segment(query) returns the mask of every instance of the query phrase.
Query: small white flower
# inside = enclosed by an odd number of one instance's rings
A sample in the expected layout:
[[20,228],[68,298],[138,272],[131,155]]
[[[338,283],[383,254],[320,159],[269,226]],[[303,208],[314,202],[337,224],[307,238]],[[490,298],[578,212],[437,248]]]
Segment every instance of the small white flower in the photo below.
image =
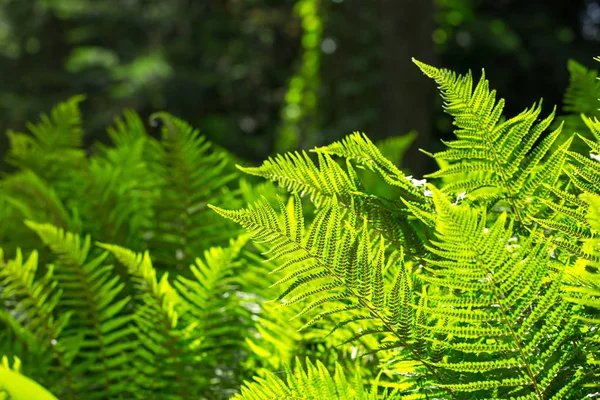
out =
[[427,182],[427,180],[425,179],[421,179],[421,180],[413,178],[412,175],[408,175],[410,176],[406,176],[406,179],[410,180],[415,187],[425,186]]
[[455,202],[452,204],[458,204],[458,203],[466,198],[466,191],[461,193],[456,197],[456,198]]
[[428,197],[432,197],[432,191],[430,190],[426,190],[423,192],[424,196]]
[[590,153],[590,158],[596,161],[600,161],[600,155],[596,154],[594,154]]

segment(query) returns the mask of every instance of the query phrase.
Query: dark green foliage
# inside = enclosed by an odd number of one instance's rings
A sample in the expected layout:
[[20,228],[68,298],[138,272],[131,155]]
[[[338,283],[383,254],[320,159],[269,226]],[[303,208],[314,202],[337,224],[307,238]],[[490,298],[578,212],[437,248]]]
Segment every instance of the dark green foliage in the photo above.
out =
[[219,218],[207,209],[206,204],[217,199],[230,204],[237,204],[235,189],[231,182],[235,175],[230,157],[224,150],[216,149],[196,130],[184,122],[166,113],[158,114],[154,121],[162,123],[160,140],[155,139],[147,133],[143,123],[135,113],[128,111],[108,130],[113,146],[98,144],[89,157],[81,147],[82,127],[78,104],[81,99],[77,97],[55,107],[49,117],[43,115],[41,124],[29,124],[29,133],[8,133],[11,144],[7,159],[17,170],[0,180],[2,220],[0,235],[5,252],[12,254],[17,246],[30,248],[37,245],[32,235],[22,228],[22,219],[50,223],[70,231],[88,233],[109,242],[117,242],[140,251],[152,246],[157,255],[159,269],[185,268],[193,261],[195,256],[210,246],[224,244],[233,236],[233,226]]

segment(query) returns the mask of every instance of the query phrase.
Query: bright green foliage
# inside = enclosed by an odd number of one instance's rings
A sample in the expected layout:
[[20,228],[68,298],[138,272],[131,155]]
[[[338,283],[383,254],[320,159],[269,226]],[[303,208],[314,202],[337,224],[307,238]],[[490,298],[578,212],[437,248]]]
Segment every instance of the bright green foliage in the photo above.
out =
[[[589,70],[584,66],[573,60],[569,60],[568,64],[568,68],[570,75],[570,82],[568,87],[565,92],[563,102],[563,110],[569,114],[562,118],[565,124],[564,129],[568,132],[575,132],[582,135],[589,139],[593,139],[594,137],[586,126],[585,117],[590,118],[595,118],[600,117],[600,114],[597,100],[600,98],[600,83],[597,78],[599,73],[594,70]],[[583,152],[585,148],[576,142],[572,148],[579,152]]]
[[242,373],[239,364],[245,350],[245,336],[251,323],[251,315],[235,295],[240,287],[235,278],[241,265],[236,260],[247,239],[241,238],[231,242],[228,248],[212,247],[190,267],[191,279],[181,275],[171,284],[167,273],[159,275],[153,266],[148,253],[140,254],[115,245],[104,244],[98,245],[113,254],[127,269],[124,279],[116,274],[113,267],[104,263],[108,253],[102,252],[91,258],[91,241],[89,236],[82,240],[79,236],[51,225],[27,222],[56,255],[55,265],[49,266],[47,275],[36,278],[37,256],[35,252],[24,262],[19,252],[16,259],[0,262],[2,297],[8,300],[9,314],[2,314],[1,324],[10,325],[12,333],[4,334],[13,344],[2,350],[12,352],[38,363],[25,365],[26,370],[60,397],[77,399],[146,398],[157,396],[164,399],[207,398],[220,398],[237,386]]
[[53,277],[54,267],[50,265],[45,274],[35,280],[38,264],[37,252],[33,252],[25,261],[19,249],[14,260],[4,260],[0,252],[0,277],[3,297],[15,301],[18,312],[15,318],[15,322],[23,326],[35,336],[37,351],[42,351],[44,355],[44,362],[36,366],[37,372],[41,382],[46,385],[61,397],[74,399],[77,395],[76,385],[74,374],[70,368],[74,358],[82,345],[83,337],[82,333],[77,333],[73,336],[68,336],[64,329],[69,321],[71,314],[67,312],[56,319],[54,312],[59,303],[62,293]]
[[90,392],[90,388],[94,387],[106,397],[116,396],[127,389],[125,378],[128,373],[126,367],[132,344],[124,344],[119,340],[131,334],[131,330],[127,323],[132,319],[123,312],[131,297],[122,295],[125,284],[113,272],[113,267],[104,263],[107,253],[94,257],[89,257],[91,239],[89,235],[83,240],[78,236],[51,225],[28,222],[26,224],[39,235],[43,242],[48,245],[56,256],[54,278],[62,292],[60,304],[71,312],[69,322],[64,331],[82,335],[83,345],[77,355],[78,359],[72,370],[79,376],[77,384],[81,391]]
[[216,201],[233,202],[233,195],[227,189],[227,185],[236,175],[227,168],[231,161],[223,150],[213,150],[211,144],[196,130],[183,121],[165,113],[160,113],[153,116],[155,122],[159,119],[163,122],[161,144],[152,143],[151,159],[155,161],[152,165],[157,178],[157,196],[155,200],[155,210],[156,218],[153,229],[149,232],[150,238],[147,243],[154,251],[156,259],[162,263],[167,263],[175,259],[177,268],[181,269],[188,266],[205,247],[225,242],[234,235],[232,228],[212,213],[208,212],[207,203]]
[[336,364],[335,373],[333,377],[321,362],[314,364],[306,358],[306,370],[302,367],[300,360],[296,358],[296,365],[293,370],[286,366],[284,380],[270,372],[266,372],[264,376],[255,378],[256,382],[247,382],[241,390],[241,394],[234,396],[231,400],[257,400],[280,399],[305,399],[336,400],[357,399],[355,400],[388,399],[387,395],[378,394],[375,386],[370,392],[363,387],[360,376],[355,377],[355,383],[349,382],[340,365]]
[[[213,207],[218,213],[240,224],[264,247],[283,288],[277,299],[299,318],[309,317],[302,330],[327,325],[340,346],[357,346],[365,357],[376,356],[382,376],[377,385],[394,389],[397,398],[460,398],[578,399],[594,393],[597,382],[598,316],[597,244],[600,173],[595,155],[600,153],[600,146],[586,139],[591,152],[590,158],[570,150],[574,132],[563,132],[560,127],[547,133],[555,113],[541,120],[539,104],[510,119],[502,115],[504,100],[497,100],[484,77],[475,86],[470,74],[461,76],[416,61],[423,72],[439,83],[447,111],[454,118],[457,140],[446,143],[447,149],[434,155],[442,168],[429,176],[433,182],[406,177],[366,136],[356,133],[336,143],[316,149],[318,165],[305,153],[290,153],[270,159],[258,168],[240,168],[245,172],[276,182],[292,194],[290,204],[279,200],[279,209],[264,197],[241,211]],[[362,167],[396,190],[396,198],[386,198],[365,187],[356,171]],[[281,381],[265,377],[255,388],[257,398],[287,394]],[[313,221],[305,220],[301,197],[307,195],[317,208]],[[595,120],[583,119],[593,132],[600,132]],[[345,169],[333,157],[345,159]],[[592,193],[578,199],[577,191]],[[271,329],[263,333],[281,332]]]
[[[484,74],[475,88],[471,73],[461,76],[447,70],[440,69],[415,61],[423,73],[436,81],[444,99],[446,112],[454,117],[455,133],[457,140],[445,143],[448,149],[433,155],[443,168],[427,177],[444,178],[443,193],[468,193],[468,203],[490,206],[504,203],[511,207],[521,224],[526,224],[525,215],[536,213],[541,206],[535,198],[546,196],[548,191],[542,184],[554,185],[564,161],[564,150],[548,156],[548,151],[561,133],[561,126],[537,143],[554,118],[554,112],[540,121],[541,104],[535,105],[515,117],[508,119],[503,118],[504,99],[496,100],[496,92],[490,89]],[[564,148],[568,147],[571,141],[566,141]]]
[[0,399],[5,400],[29,400],[33,399],[40,400],[57,400],[55,397],[35,382],[20,374],[20,360],[16,357],[11,368],[7,358],[3,356],[0,366]]
[[[400,171],[395,165],[385,158],[373,143],[366,136],[355,133],[342,141],[313,151],[317,152],[318,164],[314,163],[306,152],[296,152],[277,156],[264,162],[262,166],[254,168],[239,168],[244,172],[266,178],[301,196],[308,195],[317,207],[330,203],[333,198],[345,207],[351,208],[355,215],[367,215],[373,226],[394,244],[406,243],[408,249],[416,252],[421,250],[420,232],[406,222],[410,216],[409,206],[426,207],[423,190]],[[401,199],[390,199],[365,192],[364,186],[355,170],[352,162],[379,175],[380,179],[397,191]],[[336,162],[332,156],[342,156],[347,160],[345,169]]]

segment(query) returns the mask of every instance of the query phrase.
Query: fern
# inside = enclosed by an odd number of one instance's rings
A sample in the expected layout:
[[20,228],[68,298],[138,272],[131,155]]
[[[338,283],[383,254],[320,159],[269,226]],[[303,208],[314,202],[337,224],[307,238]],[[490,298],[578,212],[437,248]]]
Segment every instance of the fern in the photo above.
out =
[[21,253],[18,249],[15,259],[4,261],[0,252],[0,282],[3,287],[3,297],[17,301],[19,306],[15,309],[17,321],[35,335],[39,347],[47,350],[46,364],[39,366],[44,373],[44,382],[48,384],[50,389],[63,388],[63,390],[52,390],[63,398],[77,399],[77,391],[75,377],[69,368],[78,350],[82,344],[82,337],[78,334],[67,336],[63,331],[69,320],[69,313],[56,318],[53,312],[60,300],[61,291],[56,290],[56,282],[53,278],[53,267],[49,268],[46,274],[40,278],[35,279],[37,267],[37,253],[33,252],[25,261]]
[[269,372],[262,377],[256,377],[254,383],[246,382],[239,395],[234,396],[231,400],[263,400],[280,398],[291,399],[318,399],[322,400],[369,399],[387,399],[387,395],[379,396],[376,390],[369,391],[364,388],[360,379],[356,378],[354,384],[349,382],[340,366],[336,365],[334,377],[330,374],[322,363],[318,362],[314,364],[307,358],[305,370],[297,358],[296,366],[293,370],[288,367],[285,369],[286,375],[285,381],[274,374]]
[[[393,285],[386,285],[383,275],[385,260],[385,245],[382,238],[372,241],[367,225],[357,232],[342,220],[341,211],[335,200],[318,214],[307,237],[303,237],[300,203],[297,197],[293,211],[281,207],[281,221],[269,204],[262,200],[247,210],[230,211],[214,208],[220,214],[237,222],[253,233],[255,239],[269,244],[271,257],[280,260],[280,269],[289,273],[281,282],[291,282],[279,297],[287,304],[305,303],[304,313],[314,313],[308,327],[327,315],[338,314],[346,317],[332,329],[352,328],[359,333],[349,337],[350,342],[368,334],[380,336],[380,351],[397,351],[402,348],[406,358],[419,361],[432,382],[455,398],[459,392],[474,392],[478,397],[518,395],[540,398],[557,393],[557,381],[570,378],[554,376],[558,372],[547,365],[562,369],[569,359],[560,357],[560,350],[565,346],[574,326],[570,306],[560,299],[560,278],[548,285],[554,274],[546,247],[533,241],[533,236],[513,252],[505,247],[513,234],[504,214],[484,233],[486,218],[473,209],[453,206],[432,186],[437,216],[436,239],[427,249],[441,258],[427,258],[416,276],[422,285],[421,300],[417,299],[406,268],[399,268]],[[351,325],[375,318],[378,324],[361,332],[360,325]],[[582,373],[566,369],[560,373],[580,381]],[[444,362],[432,356],[442,348]],[[486,380],[476,379],[481,372],[486,372]],[[575,357],[575,351],[567,351],[570,357]],[[473,354],[486,354],[473,359]]]
[[26,222],[27,226],[36,232],[44,243],[49,246],[57,256],[54,277],[62,291],[60,302],[61,307],[67,307],[71,314],[66,331],[82,334],[85,345],[78,353],[77,367],[72,370],[80,376],[77,384],[91,398],[99,392],[107,399],[124,392],[127,387],[128,359],[134,343],[130,341],[128,346],[122,339],[129,339],[131,330],[128,324],[132,316],[122,313],[132,297],[121,295],[125,286],[113,272],[112,266],[103,264],[107,253],[88,259],[92,240],[89,235],[83,240],[78,236],[51,225]]
[[212,214],[207,212],[206,204],[218,198],[226,202],[233,201],[234,196],[226,185],[235,178],[235,174],[227,173],[229,158],[223,151],[211,149],[211,144],[193,128],[183,121],[165,113],[159,113],[154,116],[155,121],[159,119],[163,122],[161,142],[153,144],[151,155],[152,165],[159,180],[160,196],[156,198],[156,219],[147,244],[154,249],[156,260],[165,264],[177,259],[175,267],[180,270],[188,266],[201,251],[212,245],[221,243],[231,237],[229,226]]
[[[565,158],[564,151],[547,153],[561,133],[561,126],[544,138],[542,134],[554,119],[554,111],[546,118],[537,120],[541,113],[541,103],[533,106],[515,117],[503,120],[504,99],[496,100],[496,92],[490,89],[484,74],[475,88],[471,73],[461,76],[447,70],[439,69],[415,60],[418,67],[439,85],[447,113],[454,117],[455,133],[457,140],[444,143],[449,148],[432,156],[444,165],[440,170],[427,176],[433,178],[446,178],[446,182],[441,189],[444,193],[465,193],[469,203],[489,206],[505,203],[511,208],[521,225],[529,224],[525,216],[536,214],[542,206],[539,199],[547,195],[548,191],[543,183],[551,186],[556,183]],[[568,139],[560,149],[565,150],[571,144]]]
[[[392,200],[365,192],[363,185],[351,164],[353,160],[379,174],[385,183],[399,190],[403,200],[421,207],[426,207],[424,194],[392,163],[384,158],[375,145],[363,135],[356,133],[345,141],[322,148],[315,149],[318,159],[318,165],[314,164],[306,152],[298,153],[289,153],[265,161],[262,166],[254,168],[238,167],[244,172],[266,178],[301,196],[308,195],[317,207],[325,206],[334,198],[342,205],[357,215],[365,215],[374,228],[381,232],[389,240],[397,246],[404,242],[412,253],[421,251],[422,240],[420,230],[414,228],[408,220],[411,215],[410,210],[402,200]],[[340,156],[346,158],[346,171],[330,155]]]

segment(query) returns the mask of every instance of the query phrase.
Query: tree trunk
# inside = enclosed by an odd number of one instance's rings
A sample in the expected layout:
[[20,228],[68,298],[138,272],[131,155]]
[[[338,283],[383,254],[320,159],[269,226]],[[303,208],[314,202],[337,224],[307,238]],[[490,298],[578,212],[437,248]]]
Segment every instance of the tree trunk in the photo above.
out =
[[405,156],[404,165],[409,168],[417,177],[432,170],[432,159],[417,151],[418,148],[432,149],[433,109],[435,88],[412,62],[412,57],[427,63],[434,63],[434,45],[432,39],[434,24],[434,0],[380,0],[380,25],[383,48],[382,65],[384,76],[383,92],[381,93],[383,104],[380,136],[402,135],[412,130],[418,131],[418,137],[410,151]]

